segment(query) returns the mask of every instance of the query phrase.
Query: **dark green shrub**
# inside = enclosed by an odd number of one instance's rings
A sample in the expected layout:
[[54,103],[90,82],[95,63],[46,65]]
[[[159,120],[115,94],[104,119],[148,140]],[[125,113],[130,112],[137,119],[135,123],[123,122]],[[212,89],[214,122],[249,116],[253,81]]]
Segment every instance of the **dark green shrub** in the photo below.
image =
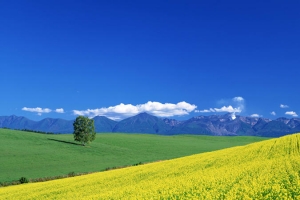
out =
[[135,166],[142,165],[144,163],[140,162],[132,165]]
[[19,180],[21,184],[26,183],[30,182],[29,181],[26,177],[21,177]]
[[74,172],[70,172],[69,174],[68,172],[68,177],[73,177],[77,174]]

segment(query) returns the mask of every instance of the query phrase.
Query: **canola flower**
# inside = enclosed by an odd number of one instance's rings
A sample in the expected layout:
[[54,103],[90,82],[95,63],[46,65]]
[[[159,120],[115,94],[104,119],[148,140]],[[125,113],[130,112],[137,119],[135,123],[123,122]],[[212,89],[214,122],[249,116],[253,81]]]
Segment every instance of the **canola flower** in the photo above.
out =
[[300,134],[293,134],[283,137],[255,143],[249,145],[230,148],[212,152],[199,154],[165,161],[132,167],[69,178],[39,183],[32,183],[21,185],[0,188],[0,199],[279,199],[300,199]]

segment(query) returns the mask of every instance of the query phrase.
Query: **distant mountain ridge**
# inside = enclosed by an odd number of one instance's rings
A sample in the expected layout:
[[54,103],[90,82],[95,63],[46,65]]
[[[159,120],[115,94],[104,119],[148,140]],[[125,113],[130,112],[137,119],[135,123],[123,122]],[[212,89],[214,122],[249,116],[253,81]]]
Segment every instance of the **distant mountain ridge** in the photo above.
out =
[[[300,132],[300,118],[293,118],[289,119],[283,117],[273,120],[262,118],[246,117],[237,115],[235,119],[232,119],[231,114],[220,115],[202,116],[193,117],[184,121],[180,121],[173,119],[164,118],[159,118],[146,113],[140,113],[138,115],[124,119],[118,122],[103,116],[97,116],[93,118],[95,126],[96,132],[113,132],[136,133],[148,133],[165,135],[186,134],[209,135],[232,136],[242,135],[253,136],[277,137],[296,132]],[[46,118],[40,121],[34,121],[21,116],[11,115],[13,116],[0,116],[0,128],[4,127],[14,129],[24,129],[47,132],[58,133],[73,133],[73,120]]]
[[38,121],[34,121],[26,118],[24,117],[12,115],[13,116],[0,116],[0,127],[4,127],[14,129],[26,129],[30,130],[47,132],[58,133],[72,133],[73,131],[73,121],[75,120],[68,120],[60,119],[46,118],[42,120]]

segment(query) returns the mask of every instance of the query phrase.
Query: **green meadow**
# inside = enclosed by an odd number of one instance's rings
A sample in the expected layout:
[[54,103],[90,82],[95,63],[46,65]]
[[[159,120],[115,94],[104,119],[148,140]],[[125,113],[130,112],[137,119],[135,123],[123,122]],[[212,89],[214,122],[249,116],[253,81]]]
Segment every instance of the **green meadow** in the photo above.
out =
[[6,129],[0,129],[0,182],[6,182],[18,180],[21,176],[30,179],[66,175],[71,172],[79,173],[94,172],[102,171],[109,168],[133,165],[139,163],[145,163],[171,159],[199,153],[208,152],[231,147],[244,145],[255,142],[268,139],[268,138],[242,136],[236,137],[212,136],[187,135],[165,136],[146,134],[103,133],[97,135],[95,140],[87,146],[82,146],[74,141],[72,134],[50,135]]

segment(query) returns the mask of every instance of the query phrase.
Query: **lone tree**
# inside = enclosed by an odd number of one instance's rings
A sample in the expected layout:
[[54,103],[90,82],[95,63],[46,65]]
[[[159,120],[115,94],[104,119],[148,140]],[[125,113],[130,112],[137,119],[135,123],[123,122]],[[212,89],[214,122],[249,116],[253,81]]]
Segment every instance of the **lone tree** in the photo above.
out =
[[74,133],[74,140],[82,143],[83,147],[84,146],[95,139],[96,135],[95,129],[94,126],[94,120],[87,117],[82,116],[78,116],[74,122],[73,124],[74,130],[73,135]]

